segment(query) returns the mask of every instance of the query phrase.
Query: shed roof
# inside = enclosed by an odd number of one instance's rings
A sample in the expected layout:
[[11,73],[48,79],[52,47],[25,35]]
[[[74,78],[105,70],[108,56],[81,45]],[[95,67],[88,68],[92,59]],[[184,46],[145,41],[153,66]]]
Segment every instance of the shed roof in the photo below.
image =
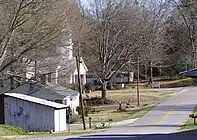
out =
[[58,84],[48,83],[47,81],[47,86],[46,84],[45,88],[54,89],[52,90],[59,94],[65,97],[70,96],[71,97],[80,95],[79,94],[79,92],[65,87]]
[[62,104],[57,103],[50,101],[49,101],[42,99],[31,96],[26,95],[18,93],[4,93],[5,96],[7,96],[23,100],[39,104],[51,107],[56,109],[60,109],[67,108],[67,106]]

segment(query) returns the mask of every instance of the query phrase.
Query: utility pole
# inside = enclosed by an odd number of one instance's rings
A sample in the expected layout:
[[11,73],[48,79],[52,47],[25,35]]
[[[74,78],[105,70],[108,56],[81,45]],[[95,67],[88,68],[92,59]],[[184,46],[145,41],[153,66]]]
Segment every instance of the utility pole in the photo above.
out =
[[[13,71],[14,73],[14,68],[13,64],[11,64],[10,71],[11,71],[10,84],[10,89],[13,90],[15,86],[14,83],[14,76]],[[14,51],[12,47],[11,49],[11,61],[13,61],[14,57]]]
[[78,83],[79,87],[80,99],[80,103],[82,114],[83,129],[86,130],[85,122],[84,111],[84,107],[82,93],[81,77],[80,74],[80,64],[81,62],[79,57],[77,56],[76,55],[76,60],[78,75]]
[[139,106],[140,105],[140,101],[139,88],[139,70],[140,72],[139,67],[139,58],[137,58],[137,105]]
[[35,65],[34,74],[35,74],[34,77],[36,81],[37,75],[37,60],[35,60]]

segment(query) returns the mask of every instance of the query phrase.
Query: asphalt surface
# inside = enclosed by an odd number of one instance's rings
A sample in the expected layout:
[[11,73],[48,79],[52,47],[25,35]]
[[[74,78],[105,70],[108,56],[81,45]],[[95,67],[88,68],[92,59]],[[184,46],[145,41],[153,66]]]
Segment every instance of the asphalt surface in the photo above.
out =
[[74,140],[86,139],[89,140],[144,140],[197,140],[197,131],[193,131],[179,132],[180,126],[188,119],[188,115],[192,112],[194,108],[197,104],[197,87],[190,87],[186,88],[183,88],[183,90],[177,93],[172,95],[165,101],[164,102],[159,104],[144,116],[133,123],[120,128],[113,128],[106,131],[95,134],[86,135],[79,137],[64,137],[46,138],[49,140],[67,140],[65,139]]

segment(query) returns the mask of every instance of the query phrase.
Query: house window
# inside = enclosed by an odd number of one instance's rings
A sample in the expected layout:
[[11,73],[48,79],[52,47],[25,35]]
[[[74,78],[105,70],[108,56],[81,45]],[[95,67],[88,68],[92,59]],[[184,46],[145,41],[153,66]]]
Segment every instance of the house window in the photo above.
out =
[[54,101],[57,103],[58,103],[62,104],[62,100],[58,100],[60,99]]
[[65,99],[64,102],[65,105],[67,105],[67,99]]
[[4,87],[3,82],[3,80],[0,80],[0,87]]

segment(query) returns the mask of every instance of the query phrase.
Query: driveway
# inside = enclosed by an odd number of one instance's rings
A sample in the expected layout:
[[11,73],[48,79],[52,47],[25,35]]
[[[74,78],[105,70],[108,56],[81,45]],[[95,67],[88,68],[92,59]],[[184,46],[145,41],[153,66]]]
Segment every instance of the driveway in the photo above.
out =
[[[197,104],[197,88],[195,87],[189,87],[187,88],[183,88],[183,90],[177,93],[170,96],[167,100],[160,104],[159,104],[144,116],[133,123],[120,128],[113,128],[106,131],[95,134],[86,135],[81,137],[77,137],[73,136],[69,137],[59,137],[51,138],[51,140],[62,140],[66,139],[73,140],[82,139],[93,140],[100,140],[100,139],[104,140],[108,139],[113,140],[119,139],[128,140],[126,139],[133,140],[165,140],[163,139],[172,140],[196,140],[197,138],[197,131],[179,132],[178,131],[178,130],[183,123],[188,119],[188,115],[192,112],[194,108]],[[49,138],[46,139],[50,140]]]

